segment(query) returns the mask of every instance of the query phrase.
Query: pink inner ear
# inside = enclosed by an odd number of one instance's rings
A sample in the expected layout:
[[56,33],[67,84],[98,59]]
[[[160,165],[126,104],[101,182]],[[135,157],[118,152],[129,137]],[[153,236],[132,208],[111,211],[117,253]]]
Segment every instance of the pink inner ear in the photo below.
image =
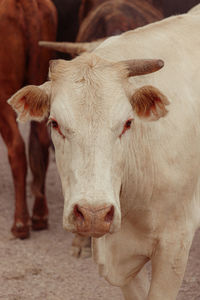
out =
[[163,115],[164,114],[167,112],[165,107],[160,98],[155,98],[154,104],[153,105],[151,109],[154,115],[157,116],[159,115],[158,110],[162,110],[163,111]]
[[29,106],[27,102],[26,101],[26,97],[25,96],[22,98],[24,106],[24,110],[26,110],[26,112],[29,108]]
[[163,107],[162,100],[161,102],[160,98],[156,97],[158,98],[154,98],[153,101],[150,101],[149,106],[148,105],[146,112],[145,110],[143,116],[148,117],[149,117],[152,111],[154,115],[157,115],[157,105],[161,108]]
[[19,105],[21,108],[21,105],[26,112],[29,110],[29,106],[27,102],[27,100],[25,96],[23,96],[19,101]]
[[26,97],[24,95],[21,99],[20,97],[19,104],[20,106],[24,106],[24,109],[27,110],[28,108],[26,101]]
[[42,107],[39,109],[41,110],[37,109],[36,110],[37,104],[37,103],[32,102],[32,105],[29,104],[31,103],[28,103],[26,96],[23,96],[19,101],[18,107],[23,107],[24,113],[24,114],[29,113],[31,116],[36,117],[40,117],[42,115],[43,111],[42,112]]

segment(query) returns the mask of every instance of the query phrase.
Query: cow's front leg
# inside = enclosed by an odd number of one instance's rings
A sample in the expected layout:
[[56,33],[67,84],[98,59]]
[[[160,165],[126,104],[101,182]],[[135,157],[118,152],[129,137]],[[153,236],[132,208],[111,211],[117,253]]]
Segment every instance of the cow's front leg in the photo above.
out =
[[125,300],[145,300],[147,297],[150,283],[149,281],[148,274],[146,268],[146,266],[144,266],[142,270],[131,280],[128,284],[121,288]]
[[78,258],[78,257],[85,258],[91,257],[91,238],[89,237],[80,236],[79,234],[75,234],[72,242],[71,251],[71,255]]
[[152,263],[152,279],[150,288],[147,300],[175,300],[182,282],[188,258],[190,248],[193,236],[185,235],[184,239],[177,238],[182,234],[177,234],[175,239],[171,240],[169,236],[165,237],[165,239],[159,241],[156,247],[151,259]]
[[10,93],[2,94],[0,96],[0,132],[7,147],[8,151],[8,156],[11,168],[13,179],[15,191],[15,216],[13,225],[11,230],[14,236],[18,238],[24,239],[29,237],[29,232],[30,222],[27,204],[26,201],[26,179],[27,167],[25,149],[25,145],[17,125],[16,121],[16,117],[11,108],[5,101],[5,99],[8,99],[12,92],[12,89],[3,83],[2,86],[9,91],[10,89]]

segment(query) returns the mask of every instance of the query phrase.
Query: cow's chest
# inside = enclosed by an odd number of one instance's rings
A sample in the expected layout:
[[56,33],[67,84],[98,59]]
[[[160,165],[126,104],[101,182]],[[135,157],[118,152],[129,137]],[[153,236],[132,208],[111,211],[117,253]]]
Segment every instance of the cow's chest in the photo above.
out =
[[132,224],[126,219],[126,223],[122,223],[122,226],[120,231],[111,235],[109,234],[99,239],[93,239],[93,253],[95,261],[99,266],[100,274],[107,280],[112,284],[118,286],[122,286],[128,282],[130,278],[137,274],[139,271],[146,263],[148,261],[155,243],[155,241],[152,234],[145,234],[141,231],[133,228]]

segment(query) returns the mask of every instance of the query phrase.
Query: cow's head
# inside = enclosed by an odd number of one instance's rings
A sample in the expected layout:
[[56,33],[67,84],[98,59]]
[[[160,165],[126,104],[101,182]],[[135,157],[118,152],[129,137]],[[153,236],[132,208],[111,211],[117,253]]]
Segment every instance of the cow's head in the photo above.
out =
[[65,202],[63,222],[65,229],[85,235],[99,237],[109,232],[111,233],[119,229],[121,220],[120,203],[120,193],[124,172],[124,149],[128,145],[127,140],[132,138],[131,124],[136,117],[145,120],[156,120],[165,115],[167,111],[165,107],[169,102],[166,98],[157,88],[150,86],[144,86],[136,90],[127,78],[131,76],[147,74],[158,70],[163,67],[163,62],[159,60],[135,60],[112,63],[104,60],[92,54],[87,54],[70,61],[53,61],[50,65],[49,81],[40,86],[27,86],[16,93],[9,101],[10,105],[17,111],[19,121],[34,120],[41,120],[48,117],[51,128],[52,139],[55,147],[56,161],[61,180]]

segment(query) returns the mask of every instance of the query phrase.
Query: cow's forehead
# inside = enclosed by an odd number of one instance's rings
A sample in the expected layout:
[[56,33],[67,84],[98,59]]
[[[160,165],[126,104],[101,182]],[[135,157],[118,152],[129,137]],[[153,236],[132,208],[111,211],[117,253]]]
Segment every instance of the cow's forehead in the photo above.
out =
[[113,63],[105,60],[93,54],[87,54],[76,58],[76,59],[69,61],[60,60],[54,64],[53,68],[50,68],[50,77],[55,84],[61,88],[68,88],[70,84],[70,86],[72,91],[75,92],[95,93],[96,92],[104,91],[104,93],[116,88],[116,86],[121,80],[121,70],[114,67]]
[[118,111],[123,114],[122,104],[125,109],[128,105],[124,99],[126,99],[125,92],[122,86],[122,82],[120,70],[119,71],[112,67],[112,64],[92,54],[79,57],[70,62],[62,61],[52,73],[51,76],[53,80],[53,97],[52,110],[57,111],[61,111],[62,106],[62,112],[69,111],[73,114],[78,114],[80,118],[93,118],[93,119],[109,117],[113,110]]
[[50,63],[50,74],[52,79],[54,80],[58,79],[63,75],[69,75],[74,76],[74,79],[81,80],[81,78],[86,76],[87,77],[91,70],[96,70],[107,65],[111,65],[111,62],[108,61],[92,53],[88,53],[77,57],[76,58],[69,61],[65,60],[55,60]]

